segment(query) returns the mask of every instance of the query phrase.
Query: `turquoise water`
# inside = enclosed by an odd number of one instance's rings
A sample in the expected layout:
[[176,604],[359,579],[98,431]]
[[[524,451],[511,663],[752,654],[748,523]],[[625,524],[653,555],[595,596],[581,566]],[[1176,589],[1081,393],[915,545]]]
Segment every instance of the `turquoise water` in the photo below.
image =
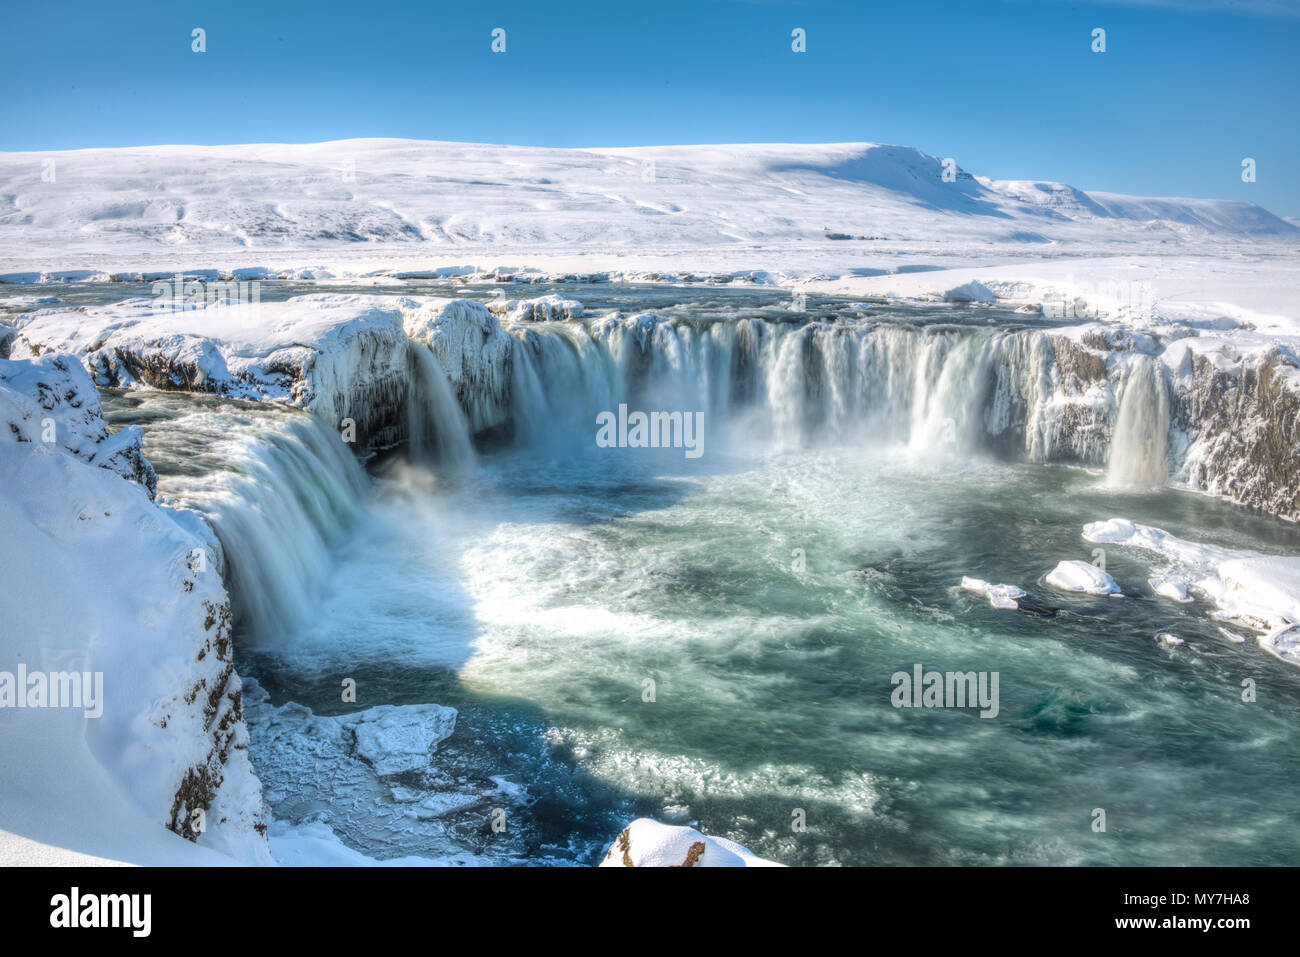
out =
[[[1062,558],[1091,558],[1078,533],[1084,521],[1118,514],[1226,545],[1282,544],[1290,535],[1187,492],[1117,497],[1088,471],[999,465],[928,466],[844,451],[700,469],[605,471],[503,455],[489,458],[474,484],[409,501],[406,490],[378,507],[393,523],[381,532],[366,522],[330,582],[321,616],[290,648],[256,654],[247,663],[274,694],[333,712],[338,674],[355,674],[370,703],[438,702],[462,709],[457,734],[468,766],[523,782],[536,803],[521,811],[538,854],[576,843],[586,860],[632,815],[689,822],[788,864],[1071,864],[1290,863],[1300,860],[1300,833],[1288,795],[1300,776],[1294,734],[1300,691],[1295,669],[1221,635],[1202,608],[1152,597],[1142,565],[1112,554],[1107,567],[1128,592],[1124,599],[1066,597],[1044,586],[1041,578]],[[982,720],[974,710],[893,708],[890,675],[919,663],[932,670],[1000,673],[1000,714]],[[1002,611],[955,587],[964,574],[1021,584],[1035,600],[1060,610],[1052,617]],[[1265,689],[1253,705],[1239,698],[1243,676]],[[1108,832],[1091,831],[1093,808],[1107,809]],[[791,831],[792,813],[805,810],[808,831]],[[1174,649],[1156,642],[1161,631],[1186,639]],[[647,677],[655,681],[654,702],[642,700]]]
[[[311,547],[310,614],[297,626],[266,630],[245,615],[237,662],[280,705],[290,701],[328,715],[381,704],[439,703],[459,709],[456,729],[426,770],[383,783],[359,771],[314,773],[309,735],[272,740],[268,707],[250,709],[252,756],[277,818],[325,820],[345,842],[377,857],[458,852],[499,863],[591,863],[633,816],[691,824],[787,864],[1300,864],[1300,817],[1291,798],[1300,784],[1300,671],[1222,633],[1204,602],[1182,605],[1154,596],[1138,556],[1111,549],[1105,559],[1125,598],[1063,596],[1042,581],[1059,560],[1094,558],[1079,532],[1085,522],[1121,516],[1200,541],[1273,553],[1300,554],[1300,528],[1177,489],[1127,493],[1104,486],[1101,470],[1033,465],[852,437],[803,446],[723,442],[695,461],[676,450],[594,449],[588,440],[484,448],[473,471],[455,478],[391,455],[372,463],[355,507],[340,510]],[[260,436],[305,425],[306,417],[188,396],[149,397],[112,396],[105,402],[119,421],[143,421],[164,494],[196,504],[194,479],[181,465],[203,441],[185,417],[245,415]],[[942,672],[997,672],[1000,711],[990,719],[969,708],[894,708],[891,675],[917,666]],[[1028,591],[1034,611],[1000,611],[957,586],[964,575],[1017,585]],[[260,494],[248,465],[238,465],[245,500]],[[490,828],[489,810],[502,806],[510,817],[504,834]],[[343,678],[357,681],[357,703],[339,701]],[[1245,678],[1257,682],[1258,700],[1241,700]],[[1106,832],[1093,831],[1095,809],[1105,809]],[[1185,639],[1177,648],[1156,641],[1162,632]]]

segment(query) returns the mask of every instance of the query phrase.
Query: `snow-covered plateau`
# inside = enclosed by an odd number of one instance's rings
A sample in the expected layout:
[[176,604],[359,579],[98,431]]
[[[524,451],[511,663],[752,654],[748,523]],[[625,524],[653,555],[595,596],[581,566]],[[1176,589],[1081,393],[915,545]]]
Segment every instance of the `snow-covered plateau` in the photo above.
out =
[[[363,460],[405,442],[451,469],[473,461],[473,439],[533,439],[569,428],[570,398],[609,404],[647,382],[720,422],[740,396],[762,408],[774,448],[800,448],[810,427],[844,437],[867,424],[904,445],[1096,469],[1116,488],[1178,488],[1221,497],[1278,519],[1300,522],[1300,228],[1254,205],[1229,201],[1131,198],[1053,183],[945,176],[943,159],[905,148],[870,144],[711,146],[570,150],[384,140],[299,145],[185,146],[0,154],[0,574],[4,599],[0,669],[100,675],[113,706],[93,721],[74,710],[0,708],[0,859],[52,863],[90,858],[132,863],[374,864],[321,821],[271,821],[250,758],[242,683],[233,666],[229,560],[209,519],[162,496],[136,426],[109,431],[97,389],[200,393],[306,412]],[[1114,518],[1085,526],[1082,540],[1146,556],[1152,593],[1177,604],[1204,600],[1283,662],[1300,665],[1300,560],[1189,542],[1154,527]],[[425,767],[455,727],[457,711],[437,704],[368,707],[346,717],[317,716],[301,705],[270,706],[257,688],[272,744],[310,740],[341,765],[383,777]],[[708,324],[665,311],[594,309],[576,294],[527,295],[539,283],[697,283],[775,289],[789,296],[788,314]],[[768,866],[735,842],[640,818],[614,839],[603,866]],[[87,284],[173,282],[189,290],[223,280],[307,287],[287,298],[189,303],[133,292],[79,306],[61,300]],[[1073,600],[1132,592],[1132,585],[1083,560],[1063,558],[1044,581]],[[1009,613],[1027,596],[1020,587],[964,577],[961,587]],[[951,323],[881,321],[879,309],[923,304]],[[834,310],[804,315],[805,298],[833,297]],[[482,282],[508,284],[509,297],[461,290]],[[388,863],[465,863],[406,857]]]

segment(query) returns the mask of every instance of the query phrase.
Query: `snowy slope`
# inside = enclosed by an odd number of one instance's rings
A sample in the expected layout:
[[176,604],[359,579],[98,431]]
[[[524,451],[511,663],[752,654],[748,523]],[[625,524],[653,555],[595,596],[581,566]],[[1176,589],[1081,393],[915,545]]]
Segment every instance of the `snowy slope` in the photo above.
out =
[[[145,484],[127,479],[133,470],[98,459],[95,437],[104,432],[97,399],[84,372],[70,360],[48,359],[40,363],[5,362],[0,390],[0,541],[0,575],[7,596],[0,624],[0,672],[99,674],[96,707],[3,707],[0,715],[0,831],[79,854],[135,863],[268,863],[260,787],[248,759],[239,677],[233,670],[229,606],[212,551],[187,514],[155,505]],[[27,438],[12,425],[53,386],[65,405],[51,409],[56,441]],[[24,843],[23,858],[59,857]],[[14,849],[14,839],[0,833],[0,849]],[[90,814],[85,795],[94,795]]]
[[943,160],[909,148],[868,143],[558,149],[379,139],[304,144],[194,147],[193,145],[0,154],[0,273],[68,269],[80,266],[148,271],[225,262],[262,266],[268,252],[330,253],[361,250],[395,256],[527,255],[562,251],[639,254],[648,250],[919,243],[1083,246],[1300,238],[1300,229],[1250,203],[1089,194],[1057,182],[999,182],[957,171],[954,181],[945,183]]

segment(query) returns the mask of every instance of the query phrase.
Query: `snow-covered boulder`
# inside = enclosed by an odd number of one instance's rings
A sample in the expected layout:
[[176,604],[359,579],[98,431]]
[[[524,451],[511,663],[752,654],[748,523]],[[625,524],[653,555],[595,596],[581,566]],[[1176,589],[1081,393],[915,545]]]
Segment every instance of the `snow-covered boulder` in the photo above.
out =
[[489,310],[504,321],[517,322],[542,321],[557,321],[580,318],[585,314],[583,304],[577,300],[565,299],[555,294],[531,299],[507,300],[490,301],[487,305]]
[[1095,595],[1119,595],[1122,591],[1113,578],[1103,570],[1087,562],[1079,560],[1067,560],[1059,563],[1045,578],[1047,584],[1062,591]]
[[599,867],[780,867],[778,863],[758,857],[742,846],[722,838],[706,836],[692,827],[666,825],[648,818],[638,818],[622,831],[607,851]]
[[57,445],[89,464],[104,468],[144,487],[151,499],[156,492],[157,474],[142,452],[142,431],[133,425],[111,435],[103,418],[98,392],[84,369],[70,356],[51,355],[37,360],[0,360],[0,440]]
[[948,302],[975,303],[990,303],[998,301],[996,294],[983,284],[973,280],[947,290],[943,293],[943,299]]

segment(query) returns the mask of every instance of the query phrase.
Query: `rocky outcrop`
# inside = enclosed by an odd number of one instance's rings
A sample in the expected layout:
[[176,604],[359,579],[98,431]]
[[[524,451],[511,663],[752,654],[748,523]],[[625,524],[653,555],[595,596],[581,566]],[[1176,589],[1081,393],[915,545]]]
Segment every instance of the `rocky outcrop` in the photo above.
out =
[[274,303],[209,304],[201,308],[173,310],[164,302],[133,300],[109,307],[65,312],[47,310],[25,318],[11,346],[14,358],[33,358],[51,352],[72,354],[82,363],[99,386],[203,392],[246,399],[281,402],[313,412],[362,451],[390,447],[408,438],[407,407],[412,394],[412,341],[434,352],[475,432],[503,425],[509,416],[511,338],[482,303],[464,300],[358,295],[310,295]]
[[1291,520],[1300,520],[1300,371],[1292,360],[1275,348],[1263,354],[1225,363],[1222,356],[1195,355],[1191,373],[1176,380],[1175,423],[1190,439],[1178,471],[1180,478],[1193,488],[1204,490]]
[[[1226,341],[1200,338],[1180,330],[1168,337],[1144,335],[1098,325],[1077,336],[1053,335],[1054,357],[1062,391],[1057,426],[1084,463],[1105,465],[1115,439],[1117,409],[1130,371],[1145,357],[1154,360],[1169,402],[1168,475],[1171,481],[1291,520],[1300,520],[1300,369],[1288,351],[1274,345],[1241,350]],[[1140,418],[1152,429],[1162,417],[1155,406]]]

